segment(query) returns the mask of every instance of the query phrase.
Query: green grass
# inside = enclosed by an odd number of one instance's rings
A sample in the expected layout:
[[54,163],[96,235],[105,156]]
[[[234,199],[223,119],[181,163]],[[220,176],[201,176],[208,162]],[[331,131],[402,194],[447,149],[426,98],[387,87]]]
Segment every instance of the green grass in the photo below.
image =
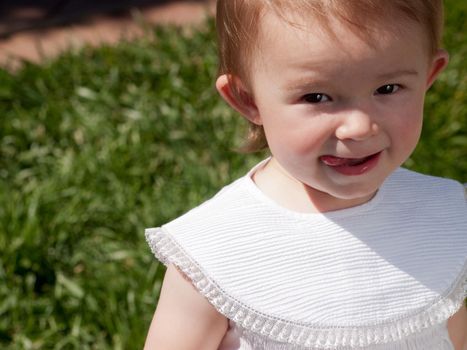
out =
[[176,29],[156,29],[153,39],[67,54],[42,66],[28,65],[14,75],[1,70],[0,167],[0,256],[0,348],[15,349],[141,349],[156,302],[163,270],[156,262],[144,241],[143,228],[162,224],[208,197],[224,184],[241,175],[256,160],[235,153],[232,149],[238,145],[240,122],[217,97],[213,85],[216,61],[212,24],[208,24],[192,34]]
[[[240,176],[259,159],[262,155],[241,155],[232,150],[240,144],[244,124],[216,95],[213,86],[216,70],[216,56],[212,23],[209,22],[194,32],[172,28],[150,30],[153,35],[132,43],[122,43],[116,46],[70,52],[40,66],[29,64],[15,74],[0,70],[0,293],[0,349],[141,349],[155,306],[164,270],[154,259],[144,241],[143,228],[164,223],[211,196],[223,185]],[[451,65],[430,92],[427,101],[425,130],[419,146],[407,165],[414,169],[467,182],[467,116],[466,43],[463,24],[467,13],[466,3],[452,0],[448,2],[448,24],[446,46],[452,53]]]
[[467,40],[465,28],[465,19],[467,15],[467,2],[445,1],[446,7],[446,24],[444,45],[450,54],[450,62],[448,67],[428,93],[425,106],[425,123],[421,141],[411,159],[407,162],[407,166],[419,171],[436,175],[454,178],[463,182],[467,182],[467,60]]

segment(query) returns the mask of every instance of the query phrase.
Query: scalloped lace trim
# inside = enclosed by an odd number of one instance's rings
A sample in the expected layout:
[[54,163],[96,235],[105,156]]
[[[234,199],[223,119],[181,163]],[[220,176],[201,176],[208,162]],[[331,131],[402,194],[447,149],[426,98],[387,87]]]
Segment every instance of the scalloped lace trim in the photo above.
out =
[[[382,344],[377,344],[358,349],[365,350],[455,350],[451,341],[445,324],[430,328],[422,333],[415,334],[405,338],[401,341]],[[313,348],[275,341],[263,336],[242,329],[237,332],[241,345],[238,349],[241,350],[267,350],[313,350],[318,348]],[[327,348],[330,350],[352,350],[356,347],[342,346]],[[224,348],[232,350],[231,346]],[[224,349],[221,345],[220,349]]]
[[185,274],[190,278],[193,284],[201,294],[205,296],[218,311],[244,329],[279,342],[320,349],[337,349],[343,347],[355,348],[400,341],[412,335],[434,326],[441,324],[458,311],[467,295],[467,262],[464,266],[462,272],[445,296],[441,297],[425,310],[403,319],[396,320],[391,323],[377,324],[363,328],[348,328],[344,327],[320,328],[311,325],[286,320],[259,312],[251,308],[229,295],[218,286],[184,250],[174,239],[161,228],[152,228],[145,231],[146,239],[154,255],[165,265],[174,264]]

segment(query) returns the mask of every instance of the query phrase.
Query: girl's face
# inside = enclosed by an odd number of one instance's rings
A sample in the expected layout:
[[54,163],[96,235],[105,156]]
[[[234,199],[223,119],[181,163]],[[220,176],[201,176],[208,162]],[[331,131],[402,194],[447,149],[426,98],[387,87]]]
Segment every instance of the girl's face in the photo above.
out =
[[408,158],[416,146],[422,127],[424,95],[427,89],[447,62],[447,55],[441,51],[432,58],[428,56],[423,31],[415,24],[403,22],[399,30],[380,30],[377,42],[370,42],[336,21],[330,24],[333,34],[315,24],[307,24],[305,29],[292,26],[269,12],[262,20],[260,46],[256,55],[251,77],[251,87],[256,109],[247,117],[255,123],[263,125],[273,159],[262,171],[262,177],[266,176],[280,184],[277,188],[276,198],[284,197],[298,186],[306,189],[307,194],[317,211],[335,210],[364,203],[370,199],[388,176]]

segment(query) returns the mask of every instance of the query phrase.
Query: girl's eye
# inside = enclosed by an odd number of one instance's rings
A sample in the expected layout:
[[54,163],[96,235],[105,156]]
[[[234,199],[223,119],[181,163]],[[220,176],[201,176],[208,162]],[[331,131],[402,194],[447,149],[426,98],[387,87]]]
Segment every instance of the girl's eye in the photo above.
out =
[[400,85],[396,84],[388,84],[378,88],[376,91],[377,94],[390,94],[394,93],[400,89]]
[[331,98],[325,94],[319,93],[309,93],[311,94],[306,94],[303,98],[303,100],[309,103],[315,104],[330,101],[331,99]]

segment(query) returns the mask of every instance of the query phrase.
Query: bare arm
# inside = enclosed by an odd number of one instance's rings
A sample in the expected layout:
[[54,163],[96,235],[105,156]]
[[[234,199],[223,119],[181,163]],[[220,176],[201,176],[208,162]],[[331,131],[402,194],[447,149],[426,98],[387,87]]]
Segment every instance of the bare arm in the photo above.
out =
[[464,303],[460,310],[455,314],[448,320],[448,329],[451,340],[454,346],[455,350],[467,350],[467,309]]
[[197,350],[201,349],[212,350],[217,349],[227,329],[228,324],[227,319],[216,310],[194,287],[188,279],[173,265],[169,265],[165,275],[157,308],[150,326],[145,345],[144,350]]

